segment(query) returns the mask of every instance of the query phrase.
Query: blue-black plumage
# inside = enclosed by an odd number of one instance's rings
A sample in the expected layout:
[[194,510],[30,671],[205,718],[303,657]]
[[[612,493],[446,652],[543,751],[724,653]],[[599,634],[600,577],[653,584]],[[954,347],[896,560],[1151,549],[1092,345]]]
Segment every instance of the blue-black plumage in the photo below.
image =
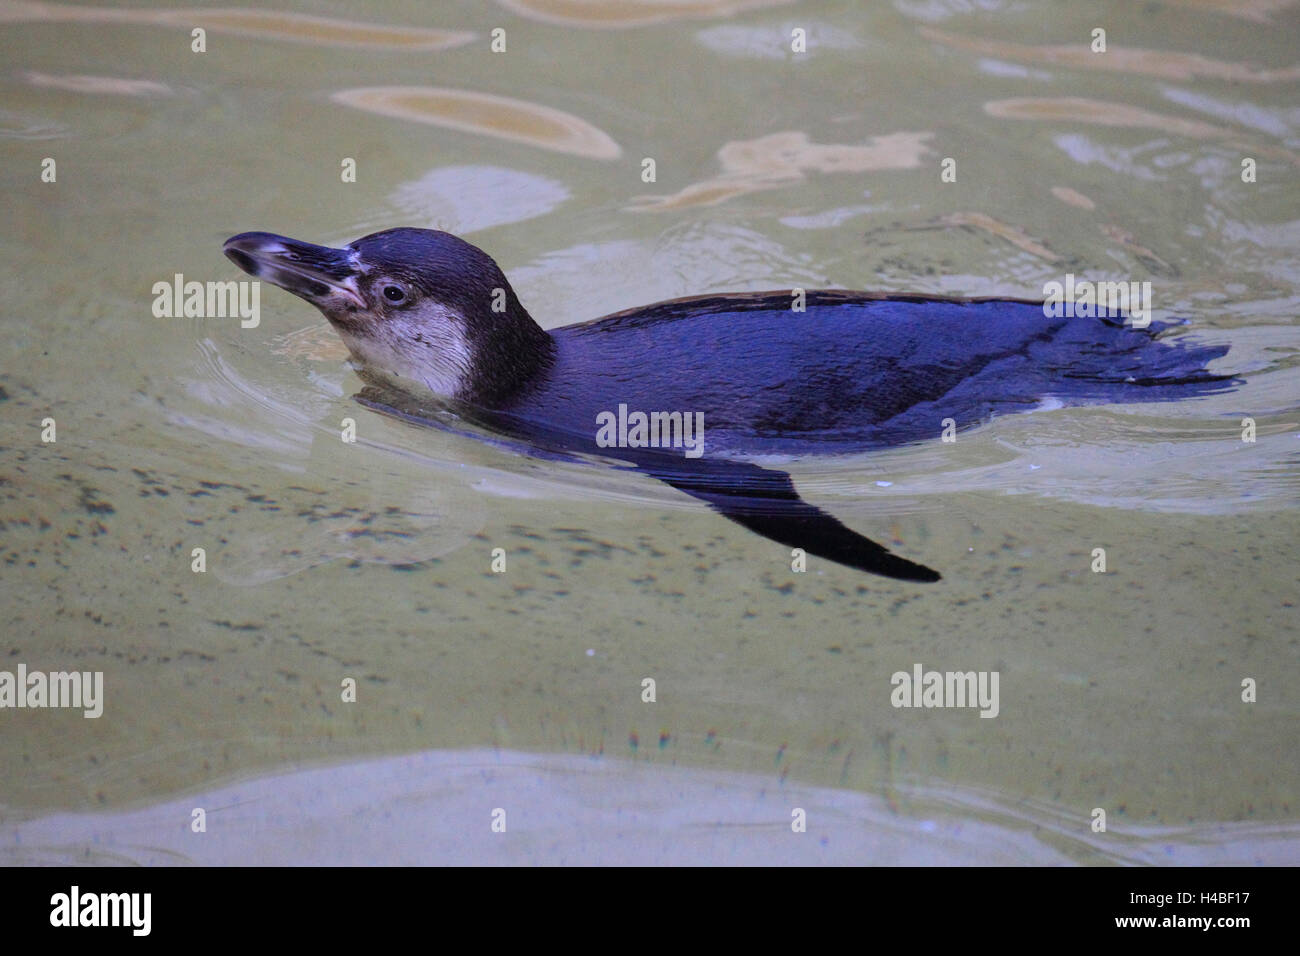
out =
[[[1232,388],[1236,380],[1206,369],[1228,349],[1159,338],[1168,325],[1133,328],[1118,312],[1052,318],[1041,302],[1003,299],[959,299],[828,291],[721,294],[672,300],[545,332],[529,316],[496,263],[479,249],[445,232],[393,228],[334,250],[267,233],[245,233],[228,240],[224,251],[238,266],[316,304],[340,333],[364,379],[400,397],[369,399],[381,408],[402,408],[431,396],[458,403],[468,416],[542,454],[586,453],[620,460],[703,501],[722,515],[775,541],[859,569],[907,580],[938,581],[938,573],[888,552],[800,498],[788,474],[745,459],[847,453],[939,438],[949,420],[960,430],[999,414],[1029,410],[1049,399],[1067,405],[1177,400]],[[698,458],[670,448],[607,444],[598,425],[617,410],[699,417],[705,429]]]

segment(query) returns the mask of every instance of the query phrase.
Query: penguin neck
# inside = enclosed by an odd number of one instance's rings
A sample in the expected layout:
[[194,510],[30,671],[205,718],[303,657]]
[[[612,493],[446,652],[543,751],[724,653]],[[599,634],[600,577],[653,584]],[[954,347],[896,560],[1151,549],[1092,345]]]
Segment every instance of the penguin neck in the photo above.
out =
[[495,315],[471,333],[471,347],[474,360],[464,385],[456,394],[457,399],[489,408],[504,408],[543,380],[554,364],[557,346],[553,337],[536,323],[510,291],[505,316]]

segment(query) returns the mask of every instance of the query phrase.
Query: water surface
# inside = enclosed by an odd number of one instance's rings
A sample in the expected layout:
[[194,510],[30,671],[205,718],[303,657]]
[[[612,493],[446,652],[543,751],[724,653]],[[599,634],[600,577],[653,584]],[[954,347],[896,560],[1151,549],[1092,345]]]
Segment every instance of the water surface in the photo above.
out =
[[[573,860],[668,859],[655,848],[704,824],[679,812],[694,787],[720,788],[705,838],[684,840],[686,860],[752,860],[769,846],[743,824],[762,793],[766,825],[785,829],[798,799],[839,821],[835,845],[877,861],[1295,862],[1297,530],[1300,111],[1296,110],[1298,11],[1292,3],[1019,4],[966,2],[681,4],[679,9],[514,0],[507,3],[282,4],[275,18],[176,12],[180,7],[0,3],[3,386],[0,524],[4,529],[2,668],[103,670],[107,701],[98,721],[70,711],[0,710],[0,818],[10,861],[57,858],[115,838],[129,860],[241,861],[244,842],[187,847],[163,831],[200,798],[294,793],[296,769],[335,768],[327,791],[364,786],[370,761],[418,761],[416,772],[375,774],[374,803],[392,808],[427,784],[431,806],[456,806],[460,776],[503,753],[525,837],[495,860],[564,858],[538,849],[572,840]],[[233,319],[155,319],[154,282],[240,278],[219,251],[229,234],[263,228],[331,244],[397,224],[452,229],[493,254],[536,319],[549,328],[678,295],[793,287],[1032,297],[1063,276],[1151,282],[1157,315],[1189,320],[1177,333],[1232,347],[1215,368],[1244,377],[1239,390],[1186,403],[1040,411],[996,420],[956,441],[788,465],[804,497],[945,577],[934,587],[904,584],[817,562],[794,575],[787,553],[663,486],[618,471],[528,459],[477,441],[383,418],[352,401],[360,384],[322,318],[267,285],[257,329]],[[891,673],[924,667],[1001,673],[1000,715],[890,707]],[[291,803],[247,818],[280,860],[318,860]],[[632,838],[603,843],[559,807],[630,806],[640,793]],[[489,786],[464,799],[487,816],[503,797]],[[474,859],[472,840],[425,859]],[[191,52],[190,23],[207,26],[207,53]],[[581,775],[579,791],[554,787],[555,773]],[[1108,834],[1090,832],[1093,808],[1107,810]],[[357,444],[338,440],[343,418],[357,421]],[[944,841],[924,838],[942,803]],[[790,53],[792,29],[806,30],[808,53]],[[207,549],[208,572],[191,572],[192,548]],[[1107,29],[1108,53],[1088,48],[1096,26]],[[506,549],[508,572],[490,572],[492,549]],[[57,420],[57,443],[40,442],[43,418]],[[1258,681],[1258,702],[1242,703],[1242,679]],[[340,700],[343,679],[358,681],[357,703]],[[57,183],[41,182],[44,158],[57,160]],[[956,159],[956,182],[940,181],[942,159]],[[656,680],[657,703],[642,702],[642,679]],[[390,845],[370,862],[409,861]]]

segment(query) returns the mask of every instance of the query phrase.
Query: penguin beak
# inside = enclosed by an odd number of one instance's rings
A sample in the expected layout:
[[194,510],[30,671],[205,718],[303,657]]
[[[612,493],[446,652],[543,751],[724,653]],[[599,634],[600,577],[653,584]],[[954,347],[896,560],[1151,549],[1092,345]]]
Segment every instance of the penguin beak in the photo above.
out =
[[310,302],[323,310],[344,307],[364,310],[367,306],[356,285],[359,275],[351,251],[320,246],[265,232],[249,232],[230,237],[223,246],[224,255],[250,275],[270,282]]

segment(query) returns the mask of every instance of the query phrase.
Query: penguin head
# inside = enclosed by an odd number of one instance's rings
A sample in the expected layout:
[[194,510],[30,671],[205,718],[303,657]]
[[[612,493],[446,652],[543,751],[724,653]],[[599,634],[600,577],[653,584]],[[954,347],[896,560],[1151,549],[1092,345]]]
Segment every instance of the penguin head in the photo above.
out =
[[227,240],[223,252],[245,272],[272,283],[313,304],[325,315],[350,351],[354,364],[365,378],[416,393],[427,391],[442,397],[488,405],[503,402],[549,364],[554,343],[530,317],[493,259],[476,247],[446,232],[413,228],[396,228],[368,235],[336,250],[265,232],[242,233]]

